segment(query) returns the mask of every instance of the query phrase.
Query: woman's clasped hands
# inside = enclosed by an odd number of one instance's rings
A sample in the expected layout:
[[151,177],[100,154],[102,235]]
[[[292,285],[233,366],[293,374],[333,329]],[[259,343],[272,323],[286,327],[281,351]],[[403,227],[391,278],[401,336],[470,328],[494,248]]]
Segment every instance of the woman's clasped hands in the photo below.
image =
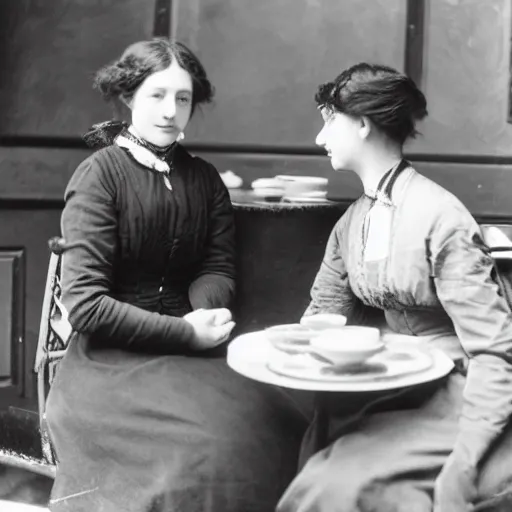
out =
[[226,308],[204,309],[200,308],[185,315],[183,319],[192,325],[195,331],[195,335],[191,345],[192,350],[205,350],[213,348],[221,344],[226,341],[235,325],[235,323],[232,319],[232,315],[230,310]]

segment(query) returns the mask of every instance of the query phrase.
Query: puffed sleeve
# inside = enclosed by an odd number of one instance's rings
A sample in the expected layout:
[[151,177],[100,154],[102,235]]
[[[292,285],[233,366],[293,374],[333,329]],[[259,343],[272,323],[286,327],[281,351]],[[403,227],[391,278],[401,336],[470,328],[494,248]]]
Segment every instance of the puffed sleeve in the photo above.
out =
[[230,307],[235,294],[235,229],[233,209],[229,193],[216,169],[212,165],[208,164],[209,179],[211,183],[211,203],[205,255],[189,288],[189,299],[193,309]]
[[61,220],[62,234],[69,248],[63,255],[62,279],[63,287],[63,301],[69,314],[69,321],[75,331],[90,335],[96,342],[129,350],[162,353],[175,353],[183,349],[194,336],[193,327],[184,319],[149,312],[111,297],[113,270],[117,248],[118,227],[115,203],[116,187],[114,178],[93,155],[79,166],[68,185],[65,196],[65,205]]
[[427,244],[430,255],[432,274],[438,298],[451,319],[462,346],[468,355],[469,361],[459,433],[455,447],[469,453],[474,463],[479,462],[493,441],[503,430],[512,413],[512,318],[510,309],[493,278],[493,261],[482,239],[479,226],[466,210],[454,207],[453,211],[445,212],[439,220]]
[[347,324],[359,324],[364,322],[364,307],[360,300],[355,296],[349,284],[348,273],[342,256],[342,241],[346,223],[347,213],[336,224],[332,230],[326,246],[324,257],[311,289],[311,301],[304,314],[306,316],[322,313],[330,313],[341,314],[347,317]]

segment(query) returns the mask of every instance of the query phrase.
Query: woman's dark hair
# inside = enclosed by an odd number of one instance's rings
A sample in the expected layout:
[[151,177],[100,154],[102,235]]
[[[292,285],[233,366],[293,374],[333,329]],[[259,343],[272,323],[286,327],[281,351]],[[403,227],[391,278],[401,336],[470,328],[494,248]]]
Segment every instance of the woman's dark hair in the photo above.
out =
[[129,46],[118,60],[104,67],[97,72],[94,82],[94,87],[98,89],[106,100],[122,97],[126,99],[131,99],[137,89],[147,77],[154,73],[168,68],[174,60],[185,70],[190,74],[193,83],[192,106],[192,113],[198,104],[211,102],[214,94],[214,90],[201,63],[194,53],[182,43],[159,38],[153,40],[137,42]]
[[333,111],[356,117],[368,117],[372,123],[392,140],[402,145],[409,137],[416,137],[415,122],[427,116],[427,105],[425,97],[411,78],[388,66],[360,63],[349,68],[337,76],[335,80],[319,86],[315,99],[318,105]]
[[[207,76],[204,68],[195,54],[183,43],[170,41],[166,39],[158,38],[153,40],[137,42],[129,46],[118,60],[100,69],[96,74],[93,86],[100,91],[106,101],[110,101],[118,98],[131,99],[138,88],[147,77],[156,72],[167,69],[175,59],[178,64],[190,74],[193,86],[192,97],[192,115],[198,104],[211,102],[215,91]],[[118,134],[128,127],[128,123],[121,121],[109,121],[95,124],[88,132],[83,135],[83,139],[89,147],[96,148],[111,145]]]

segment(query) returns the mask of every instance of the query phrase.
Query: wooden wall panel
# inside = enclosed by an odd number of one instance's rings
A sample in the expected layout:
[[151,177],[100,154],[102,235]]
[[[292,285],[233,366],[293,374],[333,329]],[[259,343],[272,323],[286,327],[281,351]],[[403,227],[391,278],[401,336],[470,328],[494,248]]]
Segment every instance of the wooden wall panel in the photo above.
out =
[[13,370],[12,359],[13,351],[14,311],[14,276],[13,259],[12,254],[0,250],[0,382],[4,383],[6,380],[10,383],[13,376]]
[[[42,207],[38,209],[6,209],[0,207],[0,258],[2,252],[12,247],[23,248],[24,268],[24,292],[21,297],[24,305],[24,353],[23,358],[20,362],[25,368],[24,377],[19,384],[24,386],[24,396],[19,398],[18,393],[8,393],[0,389],[0,410],[4,407],[6,403],[10,405],[31,403],[35,405],[35,379],[32,370],[34,362],[46,276],[49,254],[47,242],[49,238],[59,233],[60,209],[55,209]],[[17,206],[22,207],[23,202]]]
[[190,45],[200,56],[217,91],[215,104],[198,113],[187,133],[187,140],[206,142],[245,143],[280,145],[314,145],[314,139],[321,123],[314,100],[314,95],[319,84],[332,79],[345,67],[363,60],[376,61],[403,69],[404,60],[405,22],[406,1],[402,0],[277,0],[270,1],[238,0],[176,0],[176,37]]
[[425,24],[426,33],[423,88],[427,96],[430,114],[421,128],[423,135],[410,147],[413,152],[464,154],[512,155],[512,125],[507,122],[510,72],[511,0],[436,0],[430,2]]
[[8,197],[29,198],[33,200],[41,199],[54,200],[62,200],[65,188],[72,174],[80,162],[92,152],[86,149],[82,150],[49,148],[5,147],[0,146],[0,197]]
[[12,366],[11,357],[12,353],[13,319],[13,288],[14,282],[12,258],[8,259],[0,251],[0,384],[12,378]]
[[153,29],[155,0],[0,0],[0,60],[1,64],[0,83],[0,134],[54,135],[61,136],[79,135],[86,131],[92,124],[112,117],[110,108],[104,104],[99,94],[92,90],[92,78],[95,71],[116,57],[129,44],[140,39],[151,37]]
[[7,392],[10,395],[17,394],[21,396],[23,392],[24,376],[24,353],[25,341],[24,337],[25,323],[25,259],[24,250],[19,248],[5,248],[0,245],[0,389],[0,397]]

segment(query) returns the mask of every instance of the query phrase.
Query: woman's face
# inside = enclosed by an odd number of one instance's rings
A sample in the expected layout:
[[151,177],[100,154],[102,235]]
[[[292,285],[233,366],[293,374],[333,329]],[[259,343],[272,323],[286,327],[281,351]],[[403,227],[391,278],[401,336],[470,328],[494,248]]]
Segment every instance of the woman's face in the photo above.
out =
[[326,108],[320,110],[324,124],[317,136],[315,142],[326,150],[331,160],[331,164],[334,170],[338,171],[343,170],[353,170],[355,162],[360,151],[363,140],[361,136],[361,120]]
[[138,136],[159,147],[166,147],[173,143],[185,128],[191,116],[193,86],[190,74],[176,63],[175,59],[167,69],[156,72],[147,77],[137,90],[128,104],[132,111],[132,124]]

